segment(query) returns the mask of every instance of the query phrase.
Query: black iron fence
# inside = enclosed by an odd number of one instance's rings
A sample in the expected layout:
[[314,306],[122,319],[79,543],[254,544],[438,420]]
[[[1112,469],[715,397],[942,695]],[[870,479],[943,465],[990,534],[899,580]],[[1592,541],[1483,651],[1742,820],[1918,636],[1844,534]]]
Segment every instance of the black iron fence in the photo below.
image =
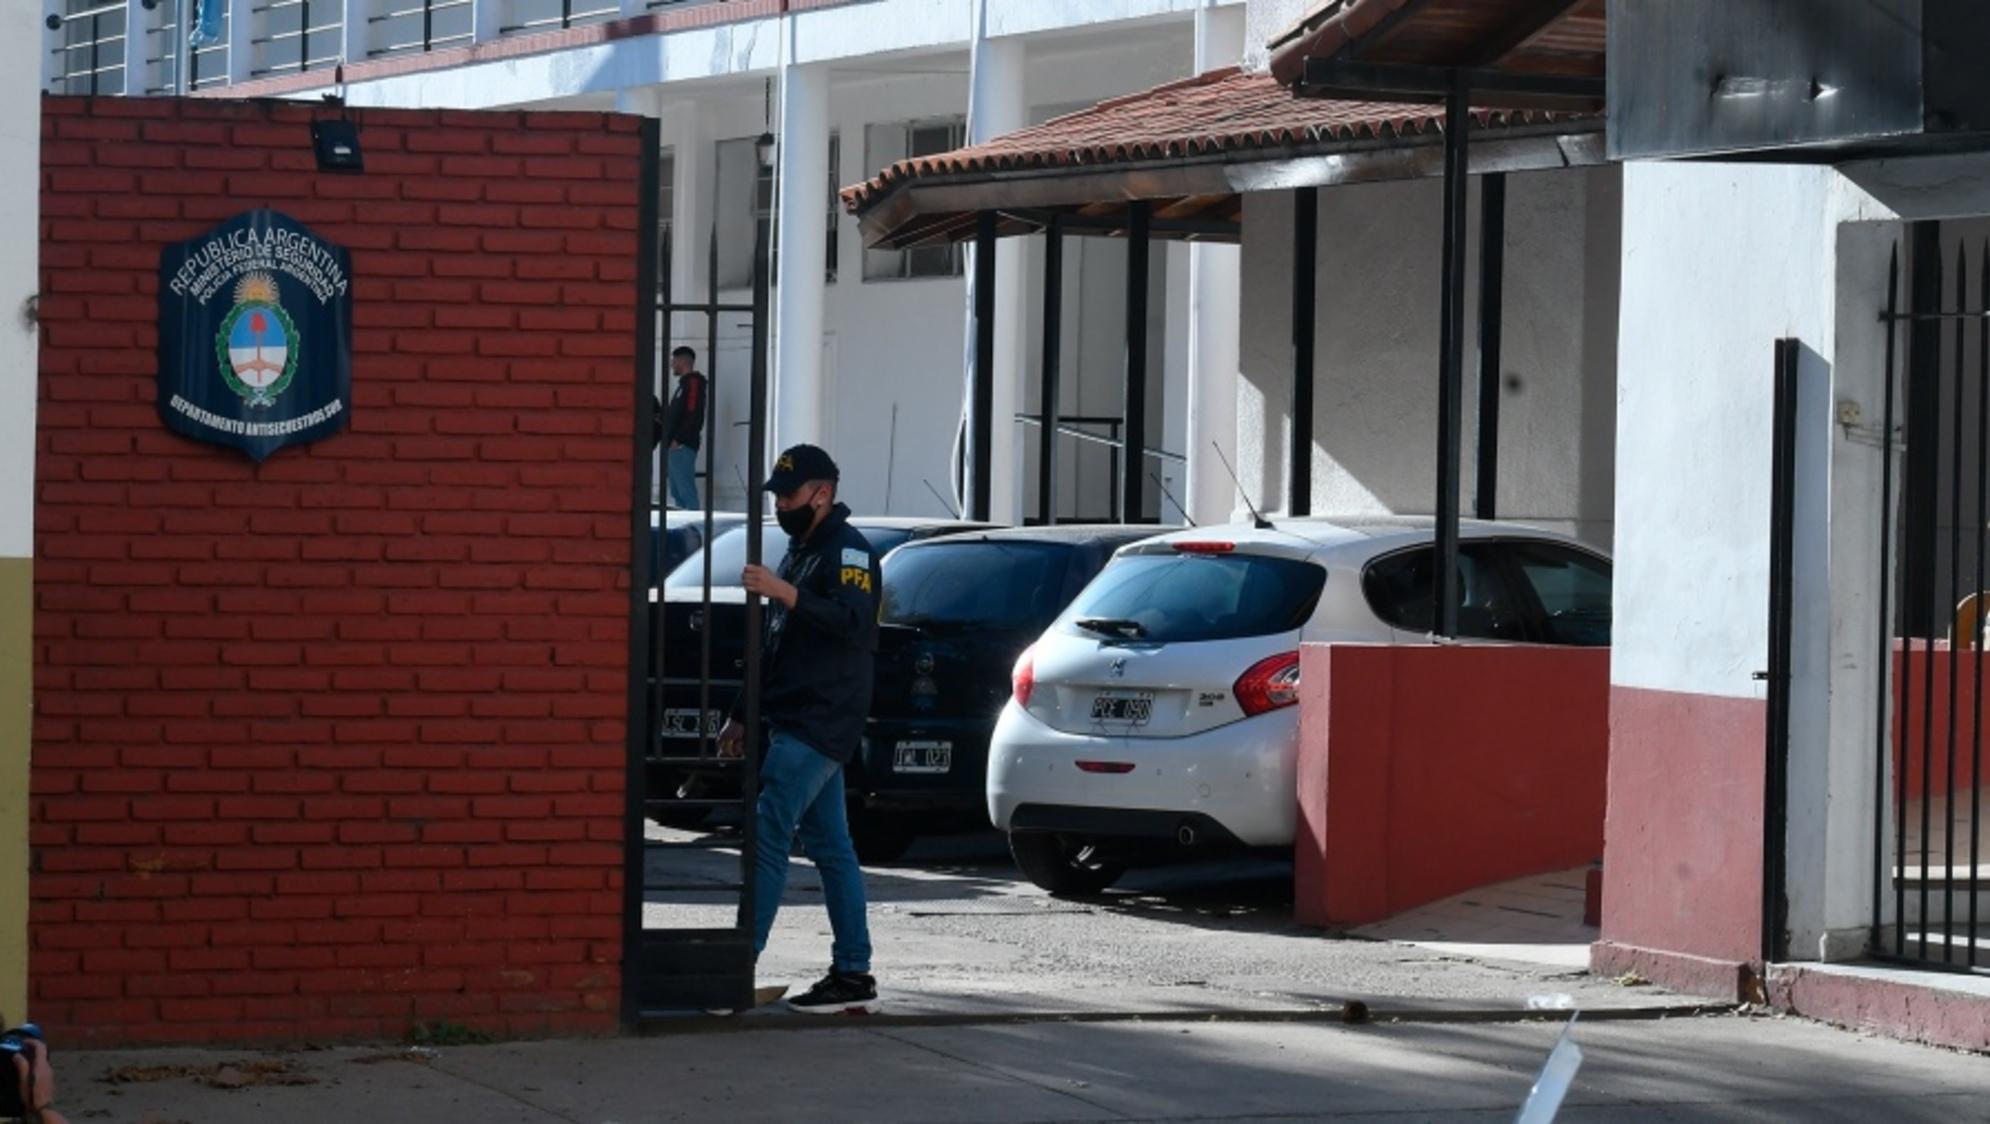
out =
[[[1981,938],[1983,696],[1987,549],[1990,545],[1990,250],[1990,241],[1946,245],[1935,223],[1914,225],[1904,309],[1901,254],[1895,249],[1884,312],[1886,349],[1883,415],[1878,438],[1883,455],[1880,539],[1880,602],[1877,621],[1879,708],[1875,726],[1874,951],[1884,957],[1955,970],[1981,970],[1990,964]],[[1904,422],[1904,442],[1894,435],[1897,414]]]

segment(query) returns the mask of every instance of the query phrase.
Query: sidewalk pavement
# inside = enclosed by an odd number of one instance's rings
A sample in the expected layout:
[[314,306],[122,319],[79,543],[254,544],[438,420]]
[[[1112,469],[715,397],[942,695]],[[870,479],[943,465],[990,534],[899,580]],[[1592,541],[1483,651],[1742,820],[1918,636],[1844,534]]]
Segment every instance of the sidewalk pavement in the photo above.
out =
[[[652,1037],[448,1047],[421,1058],[403,1046],[286,1052],[164,1050],[57,1054],[70,1119],[217,1124],[419,1121],[437,1124],[632,1124],[653,1121],[987,1121],[991,1124],[1147,1120],[1510,1120],[1562,1027],[1561,1022],[1196,1022],[1022,1023],[939,1027],[894,1025],[889,1018],[791,1018],[699,1023],[702,1028]],[[1778,1120],[1952,1122],[1990,1119],[1990,1061],[1863,1036],[1796,1019],[1717,1015],[1578,1023],[1573,1033],[1587,1057],[1560,1118],[1567,1121]],[[170,1069],[225,1065],[236,1088],[213,1088]],[[106,1076],[130,1066],[165,1068],[165,1079],[111,1083]]]

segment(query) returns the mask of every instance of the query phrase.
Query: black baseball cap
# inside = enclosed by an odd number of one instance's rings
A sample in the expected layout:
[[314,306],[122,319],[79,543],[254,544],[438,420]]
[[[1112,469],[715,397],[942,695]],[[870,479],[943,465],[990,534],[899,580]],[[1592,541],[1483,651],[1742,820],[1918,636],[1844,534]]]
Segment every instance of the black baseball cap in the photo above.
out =
[[776,495],[787,495],[808,482],[820,480],[840,481],[840,471],[829,455],[822,448],[809,444],[798,444],[783,452],[777,459],[763,489]]

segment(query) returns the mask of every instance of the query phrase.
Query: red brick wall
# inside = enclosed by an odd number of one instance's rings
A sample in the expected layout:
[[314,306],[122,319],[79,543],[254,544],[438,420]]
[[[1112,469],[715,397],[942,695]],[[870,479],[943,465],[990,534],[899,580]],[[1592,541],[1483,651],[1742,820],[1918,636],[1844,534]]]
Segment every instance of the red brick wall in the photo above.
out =
[[[639,141],[636,120],[596,114],[363,112],[364,176],[318,174],[309,146],[308,108],[208,101],[45,99],[36,561],[37,643],[31,950],[33,1014],[70,1043],[399,1036],[414,1022],[444,1020],[505,1033],[612,1029],[619,983],[630,450]],[[156,277],[161,248],[262,204],[282,210],[353,252],[353,408],[348,432],[256,465],[236,451],[171,435],[155,415]]]

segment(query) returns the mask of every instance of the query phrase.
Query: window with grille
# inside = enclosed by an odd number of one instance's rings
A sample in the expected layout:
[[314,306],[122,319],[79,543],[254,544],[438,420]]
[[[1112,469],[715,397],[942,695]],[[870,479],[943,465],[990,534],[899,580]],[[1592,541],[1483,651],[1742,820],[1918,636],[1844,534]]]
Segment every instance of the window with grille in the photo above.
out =
[[[903,160],[949,152],[965,145],[965,117],[955,117],[872,124],[866,127],[865,168],[873,172]],[[958,243],[900,249],[869,249],[865,250],[863,276],[866,281],[960,276],[963,271],[963,253]]]

